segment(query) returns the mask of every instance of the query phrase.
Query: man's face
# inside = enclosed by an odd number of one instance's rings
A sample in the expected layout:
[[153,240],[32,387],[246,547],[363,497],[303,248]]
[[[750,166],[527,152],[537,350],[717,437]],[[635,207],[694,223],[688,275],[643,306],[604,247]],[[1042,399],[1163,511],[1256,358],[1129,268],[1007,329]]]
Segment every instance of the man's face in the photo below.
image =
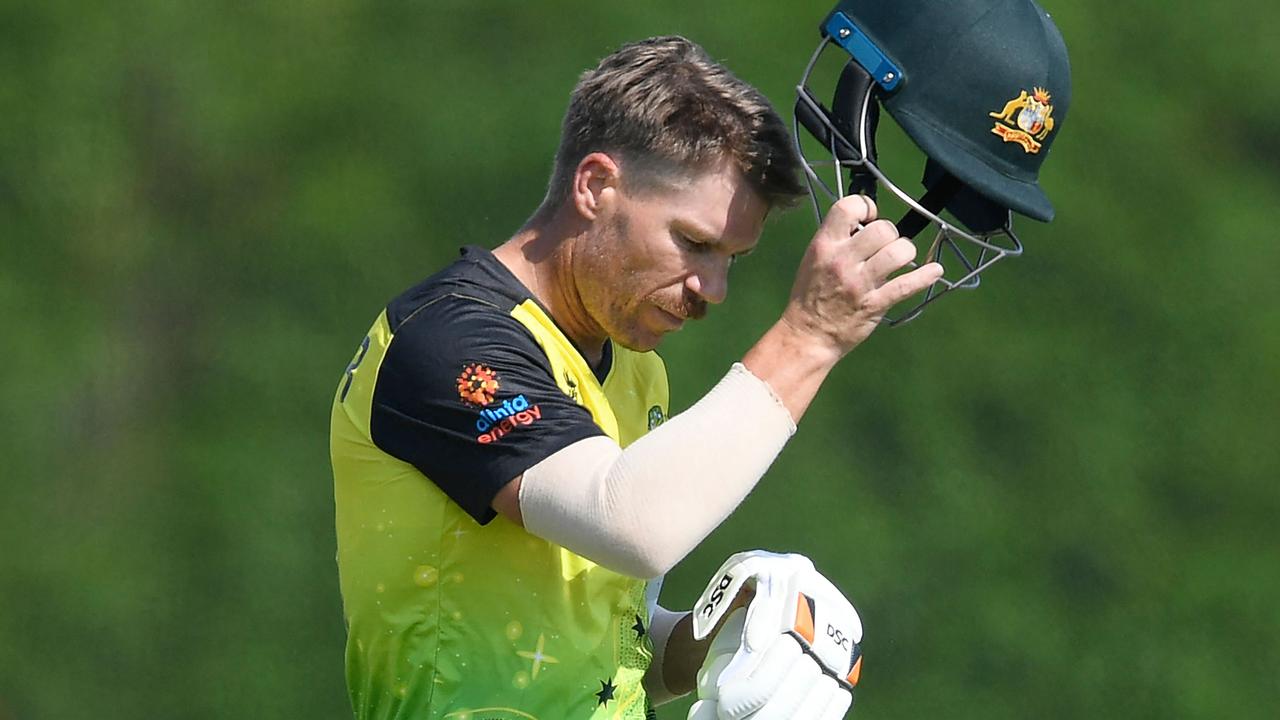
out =
[[613,201],[599,214],[596,230],[575,262],[577,285],[585,310],[613,341],[632,350],[652,350],[665,334],[680,328],[687,319],[702,318],[709,304],[722,302],[727,294],[729,268],[735,258],[756,247],[769,205],[751,188],[736,169],[727,166],[698,175],[674,187],[641,193],[615,192]]

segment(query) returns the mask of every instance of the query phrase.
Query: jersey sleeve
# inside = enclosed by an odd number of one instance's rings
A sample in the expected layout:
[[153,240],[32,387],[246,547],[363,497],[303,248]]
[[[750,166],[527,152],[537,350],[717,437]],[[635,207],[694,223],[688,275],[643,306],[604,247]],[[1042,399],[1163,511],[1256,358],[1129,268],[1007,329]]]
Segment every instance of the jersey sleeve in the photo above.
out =
[[496,514],[490,505],[499,490],[534,464],[574,442],[603,433],[588,410],[570,399],[557,385],[548,359],[529,331],[502,309],[477,300],[449,296],[424,308],[402,323],[394,332],[376,379],[370,418],[370,438],[383,451],[416,467],[478,522],[487,524]]

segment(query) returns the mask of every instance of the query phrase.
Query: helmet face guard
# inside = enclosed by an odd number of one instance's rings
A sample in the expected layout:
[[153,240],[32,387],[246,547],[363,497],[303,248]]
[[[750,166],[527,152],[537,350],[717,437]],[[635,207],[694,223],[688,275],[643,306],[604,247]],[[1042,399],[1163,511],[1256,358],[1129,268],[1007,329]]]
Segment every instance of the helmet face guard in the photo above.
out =
[[[828,19],[822,39],[809,61],[797,89],[793,131],[817,221],[822,223],[825,207],[850,194],[863,194],[875,200],[881,187],[906,206],[908,210],[896,223],[900,236],[915,240],[922,262],[939,262],[944,268],[943,276],[909,307],[883,319],[892,327],[916,319],[931,302],[953,290],[978,288],[981,273],[1001,259],[1022,254],[1023,246],[1013,229],[1011,211],[976,192],[932,159],[926,159],[923,177],[925,192],[917,199],[888,177],[878,164],[876,142],[881,98],[900,84],[904,74],[867,39],[841,12]],[[840,75],[830,109],[822,104],[809,85],[822,54],[828,51],[851,54]],[[801,127],[823,148],[823,157],[816,159],[806,154],[801,135]]]

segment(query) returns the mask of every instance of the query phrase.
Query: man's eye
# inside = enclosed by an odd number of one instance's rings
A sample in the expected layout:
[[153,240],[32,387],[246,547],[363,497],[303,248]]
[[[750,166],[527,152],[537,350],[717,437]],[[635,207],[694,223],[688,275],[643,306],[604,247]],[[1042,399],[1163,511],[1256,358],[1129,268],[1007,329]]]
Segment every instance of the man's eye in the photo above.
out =
[[683,233],[677,232],[676,237],[681,245],[695,252],[705,252],[711,247],[707,244],[699,241]]

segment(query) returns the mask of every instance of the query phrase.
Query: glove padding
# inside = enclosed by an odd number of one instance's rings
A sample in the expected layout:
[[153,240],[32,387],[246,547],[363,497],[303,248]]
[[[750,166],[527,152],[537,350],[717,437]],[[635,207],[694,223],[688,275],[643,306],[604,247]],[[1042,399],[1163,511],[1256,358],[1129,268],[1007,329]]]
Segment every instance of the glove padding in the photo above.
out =
[[718,570],[694,609],[694,636],[701,640],[714,628],[744,585],[754,580],[755,596],[749,605],[730,614],[711,644],[698,678],[698,700],[690,710],[689,720],[839,720],[849,708],[861,668],[862,623],[856,611],[840,591],[814,569],[811,561],[801,555],[754,551],[735,554]]

